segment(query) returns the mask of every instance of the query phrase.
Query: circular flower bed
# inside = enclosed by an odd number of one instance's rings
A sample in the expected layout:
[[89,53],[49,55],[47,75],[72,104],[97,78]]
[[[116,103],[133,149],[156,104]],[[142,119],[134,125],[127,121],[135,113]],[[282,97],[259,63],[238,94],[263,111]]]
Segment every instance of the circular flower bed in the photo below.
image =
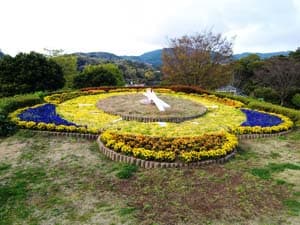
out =
[[[160,97],[171,105],[171,112],[165,112],[155,111],[155,106],[149,111],[143,109],[144,105],[138,105],[142,108],[133,107],[142,117],[148,115],[157,117],[159,122],[151,122],[127,121],[122,119],[122,114],[113,116],[122,110],[126,113],[130,113],[124,107],[128,104],[128,109],[134,105],[128,99],[136,102],[144,97],[137,90],[133,92],[126,89],[109,92],[79,92],[68,94],[56,94],[47,98],[52,104],[39,105],[29,108],[19,109],[10,115],[11,119],[21,127],[25,128],[41,130],[67,132],[101,134],[99,141],[106,147],[120,154],[145,160],[150,160],[162,162],[178,162],[191,163],[204,160],[219,159],[233,154],[238,141],[235,135],[248,134],[269,134],[288,130],[294,125],[289,118],[281,115],[246,109],[241,109],[242,103],[229,99],[221,98],[211,95],[186,94],[164,89],[155,91]],[[163,122],[162,118],[166,115],[171,116],[176,114],[185,117],[197,117],[179,123]],[[108,113],[112,109],[117,110],[116,112]],[[198,118],[205,111],[207,112]]]
[[156,104],[145,104],[141,103],[146,97],[140,93],[131,94],[114,96],[98,101],[97,107],[107,113],[121,116],[125,120],[134,120],[142,122],[180,122],[193,119],[199,117],[205,113],[207,109],[201,104],[190,100],[172,96],[165,94],[159,94],[158,97],[165,102],[172,106],[171,108],[167,108],[166,110],[161,112],[157,110]]

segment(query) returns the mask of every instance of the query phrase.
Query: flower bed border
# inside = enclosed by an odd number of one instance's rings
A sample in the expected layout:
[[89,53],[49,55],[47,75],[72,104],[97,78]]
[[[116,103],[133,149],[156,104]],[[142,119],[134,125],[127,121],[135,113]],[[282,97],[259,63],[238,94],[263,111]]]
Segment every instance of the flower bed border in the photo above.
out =
[[136,165],[146,169],[151,168],[176,168],[189,167],[189,168],[193,167],[197,167],[210,164],[221,164],[226,162],[235,155],[236,151],[235,149],[230,153],[224,157],[216,159],[213,159],[195,162],[188,163],[178,162],[162,162],[145,160],[129,156],[123,155],[125,154],[118,153],[106,147],[101,141],[99,136],[97,139],[97,141],[99,148],[102,152],[105,155],[109,158],[114,161],[123,162]]
[[284,131],[276,133],[266,134],[268,133],[262,134],[240,134],[235,136],[237,136],[239,140],[246,139],[252,139],[261,138],[276,137],[285,135],[291,132],[292,131],[293,131],[292,127],[291,129]]
[[35,130],[29,129],[20,129],[23,130],[29,130],[35,133],[43,134],[43,135],[60,136],[66,136],[70,137],[83,138],[89,140],[95,140],[100,136],[98,135],[87,133],[78,133],[66,132],[48,131]]
[[[29,130],[33,132],[45,135],[60,136],[66,136],[70,137],[83,138],[89,140],[96,140],[100,151],[107,157],[113,161],[129,163],[130,164],[134,164],[143,168],[149,169],[150,168],[181,168],[185,167],[192,168],[198,167],[211,164],[222,164],[226,162],[230,159],[234,157],[237,151],[236,148],[230,153],[224,157],[220,158],[188,163],[180,162],[160,162],[154,161],[144,160],[118,153],[104,146],[104,145],[100,140],[100,135],[90,134],[77,133],[65,132],[45,131],[25,129],[20,130]],[[291,129],[286,131],[272,134],[251,134],[237,135],[239,140],[245,139],[266,138],[271,137],[282,136],[289,133],[294,129]]]
[[119,116],[123,119],[121,120],[131,121],[135,121],[147,123],[154,122],[165,122],[178,123],[198,118],[203,115],[208,111],[206,109],[203,113],[194,115],[192,116],[184,117],[186,116],[178,117],[151,117],[143,116],[129,115],[116,113],[109,111],[103,111],[106,113],[114,115]]

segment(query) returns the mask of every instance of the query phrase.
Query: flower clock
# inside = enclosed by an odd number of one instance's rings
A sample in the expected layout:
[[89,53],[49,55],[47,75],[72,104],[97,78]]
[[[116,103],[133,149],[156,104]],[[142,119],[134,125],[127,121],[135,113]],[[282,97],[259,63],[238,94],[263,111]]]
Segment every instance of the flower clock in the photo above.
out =
[[233,154],[238,143],[238,135],[261,134],[272,134],[289,130],[294,125],[290,119],[282,115],[243,108],[243,104],[237,101],[205,94],[201,95],[176,92],[169,89],[155,89],[157,96],[164,101],[168,103],[171,107],[161,113],[153,104],[143,104],[143,89],[117,89],[108,91],[85,91],[52,95],[45,98],[47,103],[17,110],[10,115],[11,119],[19,126],[23,128],[58,132],[99,134],[98,143],[109,152],[109,156],[114,159],[128,157],[135,162],[145,161],[169,163],[180,163],[180,165],[187,165],[197,162],[205,162],[213,160],[218,160]]

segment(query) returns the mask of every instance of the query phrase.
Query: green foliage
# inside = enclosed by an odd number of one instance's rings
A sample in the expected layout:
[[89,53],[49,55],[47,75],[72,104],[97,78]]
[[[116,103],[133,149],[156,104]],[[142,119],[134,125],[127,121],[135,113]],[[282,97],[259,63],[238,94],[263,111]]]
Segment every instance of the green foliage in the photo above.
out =
[[124,81],[121,72],[115,65],[111,64],[104,64],[102,65],[89,65],[84,68],[83,72],[74,78],[74,87],[79,88],[87,87],[108,86],[112,86],[123,85]]
[[112,63],[109,63],[105,64],[101,64],[100,66],[104,69],[105,69],[110,72],[115,76],[117,80],[117,84],[115,85],[120,86],[124,86],[125,84],[124,78],[122,72],[118,67],[118,66]]
[[243,90],[246,94],[250,94],[255,88],[256,85],[254,79],[253,80],[254,74],[254,70],[262,66],[263,62],[258,55],[254,54],[251,54],[238,60],[234,63],[234,70],[233,74],[234,78],[234,85],[239,88]]
[[292,103],[297,107],[300,108],[300,93],[298,93],[294,95],[292,99]]
[[258,87],[253,91],[253,95],[257,98],[261,98],[265,101],[270,102],[276,104],[280,103],[280,99],[276,91],[271,88],[267,87]]
[[129,164],[124,164],[117,173],[116,176],[121,179],[127,179],[133,176],[133,175],[138,169],[139,168],[135,165]]
[[1,114],[0,115],[0,137],[3,136],[8,136],[13,134],[17,129],[15,124],[14,124],[5,117],[5,115]]
[[65,83],[64,87],[67,88],[72,88],[73,84],[73,80],[76,75],[78,74],[77,67],[77,56],[73,55],[63,55],[59,56],[53,57],[51,59],[57,63],[62,69],[63,75],[66,82]]
[[19,108],[30,106],[37,104],[42,103],[42,98],[41,100],[40,96],[42,97],[41,93],[38,93],[34,94],[29,94],[16,96],[12,97],[8,97],[2,98],[0,100],[0,114],[7,116],[8,114],[9,113]]
[[40,93],[36,94],[30,94],[19,96],[12,97],[8,97],[0,99],[0,136],[7,136],[12,134],[16,131],[16,127],[7,117],[9,113],[19,108],[25,107],[26,106],[30,106],[41,103],[43,101],[42,100],[39,96]]
[[15,56],[14,58],[9,56],[4,56],[0,61],[0,96],[11,96],[17,94],[29,93],[36,91],[55,90],[61,88],[64,84],[64,80],[62,72],[60,66],[50,59],[49,61],[45,56],[38,53],[32,52],[28,54],[21,53]]

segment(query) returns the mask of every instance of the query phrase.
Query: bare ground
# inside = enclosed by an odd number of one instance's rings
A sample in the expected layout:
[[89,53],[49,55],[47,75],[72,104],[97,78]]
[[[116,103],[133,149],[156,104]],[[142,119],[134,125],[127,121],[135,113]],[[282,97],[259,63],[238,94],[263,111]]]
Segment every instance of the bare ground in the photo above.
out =
[[[12,137],[0,140],[0,224],[145,224],[257,224],[300,224],[300,216],[297,210],[297,202],[299,202],[300,170],[288,169],[272,173],[271,179],[262,179],[252,174],[252,170],[256,168],[266,168],[270,163],[277,164],[289,163],[295,165],[300,164],[300,131],[298,130],[284,138],[278,138],[242,141],[236,158],[223,165],[214,165],[193,169],[157,169],[147,170],[139,168],[135,174],[128,179],[121,179],[116,175],[124,169],[124,165],[109,160],[99,152],[96,144],[92,142],[68,137],[50,137],[34,134],[30,132],[20,132]],[[287,206],[285,201],[291,201],[295,205]]]

